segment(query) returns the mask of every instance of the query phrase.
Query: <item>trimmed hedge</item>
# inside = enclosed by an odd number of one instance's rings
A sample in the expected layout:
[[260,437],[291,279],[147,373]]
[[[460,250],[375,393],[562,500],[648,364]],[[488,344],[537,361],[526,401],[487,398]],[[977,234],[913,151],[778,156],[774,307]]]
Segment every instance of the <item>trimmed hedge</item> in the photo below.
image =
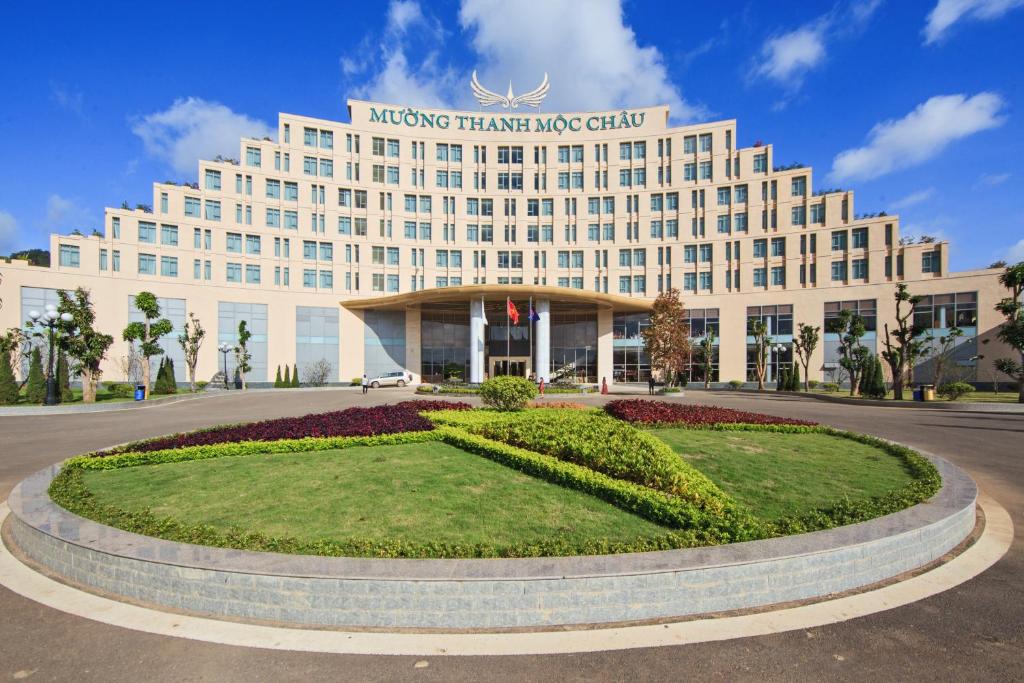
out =
[[692,405],[637,399],[614,400],[605,405],[605,411],[610,415],[623,421],[648,425],[702,426],[733,423],[756,424],[813,425],[813,422],[704,405]]
[[732,509],[734,503],[711,480],[680,458],[665,444],[653,436],[619,420],[592,412],[569,409],[543,409],[510,415],[503,415],[465,427],[469,431],[490,439],[575,463],[618,479],[629,481],[681,498],[701,511],[719,513]]

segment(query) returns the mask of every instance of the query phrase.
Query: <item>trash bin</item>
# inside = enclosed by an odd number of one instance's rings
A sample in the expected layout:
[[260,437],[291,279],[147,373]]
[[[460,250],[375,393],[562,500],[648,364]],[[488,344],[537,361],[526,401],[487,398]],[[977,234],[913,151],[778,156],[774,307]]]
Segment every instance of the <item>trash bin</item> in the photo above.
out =
[[134,397],[134,401],[141,401],[145,399],[145,385],[140,384],[135,386]]
[[919,402],[924,401],[923,394],[923,389],[920,387],[913,389],[913,400]]
[[935,401],[935,386],[931,384],[925,384],[921,386],[923,396],[922,397],[922,401]]

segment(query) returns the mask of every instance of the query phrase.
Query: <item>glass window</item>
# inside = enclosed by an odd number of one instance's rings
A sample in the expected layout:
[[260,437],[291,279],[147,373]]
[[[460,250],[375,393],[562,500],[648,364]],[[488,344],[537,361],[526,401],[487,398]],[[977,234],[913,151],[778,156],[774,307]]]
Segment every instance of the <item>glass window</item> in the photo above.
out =
[[80,266],[80,248],[75,245],[67,245],[61,244],[59,248],[59,258],[60,266],[65,267],[74,267],[76,268]]
[[146,254],[140,253],[138,256],[138,270],[139,274],[156,275],[156,256],[152,254]]

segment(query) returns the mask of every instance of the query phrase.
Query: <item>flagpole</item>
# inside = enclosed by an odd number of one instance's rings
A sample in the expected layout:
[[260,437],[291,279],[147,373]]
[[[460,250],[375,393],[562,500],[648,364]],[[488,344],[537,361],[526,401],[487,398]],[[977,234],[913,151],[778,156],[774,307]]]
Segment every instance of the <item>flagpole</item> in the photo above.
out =
[[528,320],[528,332],[529,354],[529,364],[531,372],[534,371],[533,362],[533,347],[532,338],[533,316],[534,309],[532,303],[532,296],[529,297]]
[[510,331],[511,325],[510,308],[509,304],[511,299],[507,296],[506,301],[506,310],[507,322],[506,326],[507,336],[506,363],[506,375],[510,375]]

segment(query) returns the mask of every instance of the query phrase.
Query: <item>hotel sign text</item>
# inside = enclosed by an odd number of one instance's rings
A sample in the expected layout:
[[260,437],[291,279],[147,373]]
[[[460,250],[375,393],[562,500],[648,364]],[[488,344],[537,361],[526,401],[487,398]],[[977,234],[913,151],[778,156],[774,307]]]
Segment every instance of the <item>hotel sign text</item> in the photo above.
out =
[[552,133],[561,134],[566,131],[575,132],[584,130],[599,131],[635,128],[644,125],[645,112],[629,112],[593,114],[589,115],[519,116],[512,115],[502,116],[425,112],[411,108],[394,109],[370,107],[370,123],[379,123],[412,128],[434,128],[442,130],[452,129],[485,132],[538,133]]

